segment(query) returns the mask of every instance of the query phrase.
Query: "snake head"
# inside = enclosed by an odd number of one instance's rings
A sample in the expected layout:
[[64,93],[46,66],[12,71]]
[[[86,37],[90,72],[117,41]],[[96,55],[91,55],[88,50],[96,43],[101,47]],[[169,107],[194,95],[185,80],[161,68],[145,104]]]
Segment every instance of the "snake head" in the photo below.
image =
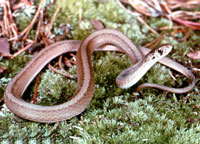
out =
[[144,61],[147,61],[145,62],[150,61],[155,61],[153,60],[157,61],[166,56],[172,49],[172,45],[168,44],[163,44],[165,45],[161,45],[160,47],[153,50],[148,53],[145,57]]

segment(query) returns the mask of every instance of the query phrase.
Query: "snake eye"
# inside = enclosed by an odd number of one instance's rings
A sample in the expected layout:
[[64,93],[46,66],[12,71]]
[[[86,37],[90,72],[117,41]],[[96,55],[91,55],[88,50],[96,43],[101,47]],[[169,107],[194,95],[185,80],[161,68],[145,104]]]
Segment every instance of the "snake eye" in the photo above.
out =
[[129,75],[129,71],[125,71],[127,72],[123,71],[121,74],[121,77],[125,77]]
[[162,49],[158,49],[158,54],[159,52],[161,56],[163,54],[163,50]]

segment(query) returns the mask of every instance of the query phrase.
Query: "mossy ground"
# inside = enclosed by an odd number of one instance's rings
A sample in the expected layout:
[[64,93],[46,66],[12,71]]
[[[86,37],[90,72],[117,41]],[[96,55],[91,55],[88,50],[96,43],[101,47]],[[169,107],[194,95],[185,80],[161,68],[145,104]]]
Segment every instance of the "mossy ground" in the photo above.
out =
[[[55,129],[55,124],[42,124],[21,119],[9,112],[3,104],[0,113],[0,140],[2,144],[13,143],[17,144],[26,143],[32,144],[41,143],[47,144],[54,143],[64,144],[69,143],[131,143],[148,143],[195,144],[200,143],[200,97],[199,99],[200,75],[198,72],[194,72],[197,79],[195,88],[187,94],[173,94],[150,88],[142,90],[142,96],[134,92],[136,85],[126,90],[119,89],[115,83],[116,76],[125,68],[131,65],[127,57],[123,54],[112,52],[98,52],[93,55],[93,62],[96,82],[94,98],[88,108],[80,115],[69,120],[61,122]],[[95,30],[89,21],[91,19],[100,20],[104,23],[106,28],[111,28],[121,31],[129,37],[132,41],[138,45],[144,45],[158,37],[149,31],[145,26],[137,21],[136,18],[128,14],[124,11],[113,1],[107,1],[97,2],[89,0],[75,0],[63,1],[57,1],[53,8],[49,10],[50,17],[59,4],[63,9],[59,13],[54,24],[55,29],[61,23],[69,23],[72,28],[72,39],[83,39]],[[72,95],[76,87],[76,81],[67,79],[49,70],[45,70],[41,75],[39,87],[39,96],[40,104],[45,104],[50,105],[62,102]],[[180,42],[174,39],[170,34],[171,30],[165,30],[165,35],[161,43],[171,43],[174,48],[169,57],[189,68],[198,67],[200,60],[192,60],[185,55],[191,50],[200,50],[200,43],[199,31],[190,30],[191,36],[185,41]],[[173,87],[181,87],[187,85],[187,79],[181,75],[160,64],[156,64],[142,79],[139,83],[150,82],[156,83]],[[30,60],[32,56],[25,53],[12,60],[2,59],[0,64],[8,68],[7,72],[3,73],[0,78],[0,91],[2,96],[6,85],[14,75],[16,75],[25,64]],[[174,23],[164,18],[149,18],[145,20],[152,28],[157,29],[163,26],[167,26],[174,25]],[[78,12],[81,7],[82,11],[82,21],[78,22]],[[173,80],[169,74],[169,71],[173,72],[177,80]],[[71,73],[76,74],[76,66],[69,70]],[[25,24],[21,24],[22,20],[18,20],[21,29]],[[33,85],[29,90],[34,89]],[[176,37],[182,37],[180,34]]]

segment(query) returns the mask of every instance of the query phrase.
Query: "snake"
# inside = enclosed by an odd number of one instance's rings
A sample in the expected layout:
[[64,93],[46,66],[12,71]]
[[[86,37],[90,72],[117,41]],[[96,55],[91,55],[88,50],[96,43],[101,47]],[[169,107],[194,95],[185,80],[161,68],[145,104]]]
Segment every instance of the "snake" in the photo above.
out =
[[[157,88],[169,92],[181,94],[182,93],[186,93],[192,89],[195,85],[195,77],[191,71],[185,67],[173,60],[169,58],[165,57],[171,50],[173,46],[166,44],[152,51],[144,47],[140,47],[135,45],[128,37],[121,32],[116,30],[108,29],[101,29],[103,30],[96,31],[91,34],[83,41],[79,40],[64,40],[53,44],[43,49],[9,82],[4,93],[4,102],[11,112],[20,117],[27,120],[39,122],[44,123],[49,123],[61,121],[66,120],[78,115],[84,111],[87,107],[92,99],[94,92],[95,88],[95,84],[94,73],[92,67],[92,63],[91,58],[93,51],[113,51],[125,53],[130,59],[133,63],[133,65],[124,70],[117,76],[116,81],[117,85],[122,88],[129,88],[140,80],[143,76],[157,61],[176,71],[181,73],[187,77],[189,82],[188,86],[181,88],[173,88],[156,84],[150,83],[145,83],[139,86],[136,90],[140,90],[143,88],[148,87]],[[49,106],[45,106],[33,104],[26,101],[22,99],[22,95],[28,86],[37,74],[53,59],[62,54],[70,52],[76,52],[76,61],[78,81],[78,85],[76,90],[73,96],[67,101],[63,103],[57,105]]]

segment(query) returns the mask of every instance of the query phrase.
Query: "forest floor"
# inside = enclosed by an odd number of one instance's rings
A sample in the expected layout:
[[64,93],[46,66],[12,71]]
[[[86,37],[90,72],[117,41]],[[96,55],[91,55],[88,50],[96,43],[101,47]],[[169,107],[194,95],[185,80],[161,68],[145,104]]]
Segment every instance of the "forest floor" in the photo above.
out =
[[[166,6],[171,9],[174,17],[169,18],[159,11],[165,9],[158,6],[141,7],[146,5],[145,1],[135,9],[126,0],[122,0],[125,7],[121,7],[115,0],[58,0],[54,2],[46,0],[44,4],[40,4],[45,0],[35,0],[33,5],[25,0],[21,0],[22,6],[18,3],[10,3],[12,10],[13,20],[16,24],[16,28],[10,29],[6,25],[5,12],[10,9],[3,7],[5,3],[0,5],[4,13],[1,14],[1,37],[8,39],[9,46],[0,49],[3,54],[0,58],[0,94],[1,100],[0,123],[0,144],[9,144],[13,143],[18,144],[24,143],[35,144],[42,143],[46,144],[55,143],[63,144],[70,143],[83,143],[87,144],[94,143],[135,143],[140,144],[144,143],[199,144],[200,140],[200,37],[200,22],[198,13],[200,10],[199,1],[193,0],[193,2],[197,2],[196,7],[188,1],[182,5],[174,0],[167,0],[175,3]],[[188,85],[188,81],[186,77],[179,73],[157,62],[137,84],[128,89],[119,89],[115,83],[115,80],[118,74],[127,67],[131,66],[131,62],[125,54],[116,52],[95,52],[92,57],[95,74],[95,94],[90,104],[86,110],[78,116],[62,122],[46,124],[34,122],[22,119],[10,112],[3,101],[3,95],[8,82],[39,52],[41,48],[61,40],[71,39],[72,40],[82,40],[96,30],[103,27],[118,30],[126,35],[138,46],[144,46],[150,48],[154,48],[167,43],[171,44],[173,48],[168,57],[190,69],[196,78],[196,85],[192,90],[184,94],[175,94],[152,88],[144,88],[139,93],[135,93],[136,87],[145,82],[155,83],[171,87],[184,87]],[[67,100],[75,92],[77,85],[77,81],[65,77],[57,73],[46,67],[40,74],[38,85],[37,105],[52,105],[61,103]],[[36,79],[30,85],[26,93],[32,98],[34,94]],[[68,69],[69,74],[76,75],[76,65],[72,64],[72,67]],[[19,39],[15,39],[16,31],[22,35]],[[74,52],[70,56],[70,61],[75,61]],[[56,64],[59,57],[50,64]],[[177,24],[177,19],[182,21]],[[32,21],[35,15],[36,17],[35,21]],[[11,25],[9,19],[7,25]]]

